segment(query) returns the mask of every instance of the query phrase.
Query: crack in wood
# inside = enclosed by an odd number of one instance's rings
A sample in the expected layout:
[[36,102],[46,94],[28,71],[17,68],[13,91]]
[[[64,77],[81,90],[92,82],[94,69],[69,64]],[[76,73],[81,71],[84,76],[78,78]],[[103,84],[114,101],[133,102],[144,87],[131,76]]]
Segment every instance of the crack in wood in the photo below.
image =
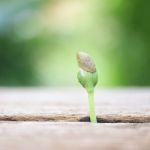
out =
[[[34,114],[36,115],[30,114],[28,115],[24,114],[20,114],[16,115],[0,115],[0,121],[45,121],[62,122],[89,122],[90,120],[88,116],[79,114],[60,115],[42,115]],[[116,115],[117,114],[108,115],[104,115],[98,115],[97,117],[98,123],[149,123],[150,121],[150,116],[148,115],[129,115],[120,114]]]

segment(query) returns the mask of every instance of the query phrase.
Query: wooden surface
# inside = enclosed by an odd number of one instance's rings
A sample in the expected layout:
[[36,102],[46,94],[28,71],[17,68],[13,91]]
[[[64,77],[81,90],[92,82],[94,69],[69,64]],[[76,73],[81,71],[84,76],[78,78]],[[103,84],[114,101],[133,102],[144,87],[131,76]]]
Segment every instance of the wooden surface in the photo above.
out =
[[42,150],[56,150],[75,149],[82,150],[80,149],[99,150],[150,150],[150,90],[149,88],[112,89],[96,89],[95,98],[97,116],[99,123],[95,124],[89,123],[88,112],[88,106],[87,95],[83,89],[66,89],[30,88],[0,88],[0,150]]

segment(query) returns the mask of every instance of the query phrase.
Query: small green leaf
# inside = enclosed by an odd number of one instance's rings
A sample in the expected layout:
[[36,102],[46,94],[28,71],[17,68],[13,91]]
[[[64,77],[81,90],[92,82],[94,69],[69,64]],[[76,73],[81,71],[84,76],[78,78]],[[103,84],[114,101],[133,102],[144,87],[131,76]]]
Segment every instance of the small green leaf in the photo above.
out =
[[79,71],[77,76],[78,78],[78,80],[80,83],[87,91],[92,90],[93,90],[96,85],[98,81],[98,77],[97,72],[92,73],[84,71],[85,70],[80,69],[80,71]]

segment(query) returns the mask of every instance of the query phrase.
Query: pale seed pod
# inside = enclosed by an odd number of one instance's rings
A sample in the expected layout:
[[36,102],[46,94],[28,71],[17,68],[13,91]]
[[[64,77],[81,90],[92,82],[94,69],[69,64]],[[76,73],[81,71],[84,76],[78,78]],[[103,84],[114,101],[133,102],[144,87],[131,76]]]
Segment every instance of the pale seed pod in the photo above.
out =
[[85,71],[93,73],[96,72],[96,68],[95,64],[93,60],[87,53],[83,52],[78,52],[77,55],[77,60],[79,67]]

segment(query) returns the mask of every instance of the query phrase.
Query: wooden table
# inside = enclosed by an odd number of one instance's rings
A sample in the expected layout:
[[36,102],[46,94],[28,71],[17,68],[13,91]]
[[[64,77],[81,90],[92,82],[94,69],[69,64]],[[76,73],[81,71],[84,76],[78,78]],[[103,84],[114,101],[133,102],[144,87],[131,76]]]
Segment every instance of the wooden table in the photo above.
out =
[[96,89],[95,98],[97,116],[99,124],[92,124],[89,122],[88,111],[88,102],[86,93],[83,89],[67,88],[52,89],[50,88],[0,88],[0,150],[85,150],[150,150],[150,88],[129,88],[107,89]]

